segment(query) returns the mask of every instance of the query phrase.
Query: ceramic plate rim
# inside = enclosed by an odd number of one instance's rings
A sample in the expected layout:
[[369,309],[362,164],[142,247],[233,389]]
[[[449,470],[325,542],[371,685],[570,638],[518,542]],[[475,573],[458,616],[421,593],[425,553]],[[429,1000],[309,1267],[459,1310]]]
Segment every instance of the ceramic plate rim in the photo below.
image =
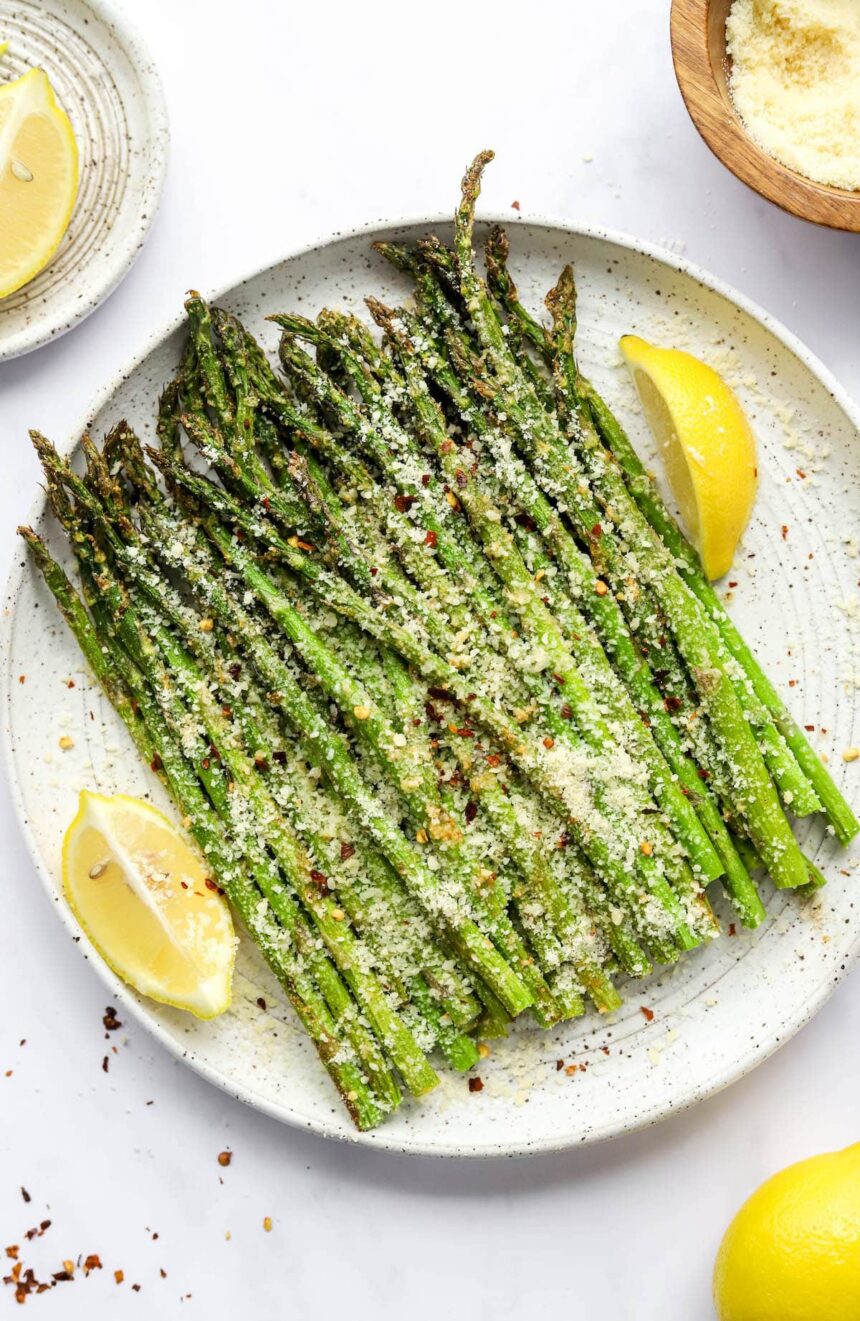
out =
[[142,195],[141,218],[129,230],[126,244],[115,254],[113,261],[99,268],[102,272],[99,291],[79,312],[58,326],[52,326],[48,318],[40,318],[22,329],[10,342],[13,347],[7,348],[0,340],[0,363],[14,360],[60,338],[85,320],[103,304],[117,288],[136,261],[158,214],[163,193],[169,154],[169,120],[163,83],[147,43],[132,20],[110,0],[80,0],[105,26],[112,28],[135,70],[144,99],[150,126],[151,160]]
[[[583,1137],[559,1136],[525,1142],[499,1141],[475,1149],[461,1143],[387,1136],[385,1125],[369,1132],[345,1133],[325,1119],[309,1119],[256,1093],[252,1086],[236,1087],[193,1050],[184,1049],[148,1011],[99,957],[67,906],[56,902],[52,906],[80,948],[92,953],[91,963],[110,992],[148,1033],[172,1054],[217,1088],[279,1122],[331,1139],[407,1155],[485,1159],[523,1157],[589,1145],[645,1129],[712,1096],[742,1078],[794,1037],[820,1010],[860,957],[860,931],[855,937],[835,975],[829,971],[794,1017],[775,1026],[764,1040],[741,1051],[733,1065],[722,1070],[674,1105],[664,1102],[649,1104],[632,1120],[599,1123]],[[652,259],[688,277],[743,311],[777,340],[822,384],[859,433],[860,409],[830,371],[796,335],[754,301],[694,263],[659,245],[622,232],[539,213],[509,214],[479,212],[478,223],[537,227],[576,237],[604,241]],[[215,301],[272,269],[342,241],[420,226],[431,228],[450,222],[450,214],[442,212],[372,220],[290,248],[279,260],[255,268],[206,296]],[[48,868],[43,863],[27,817],[14,762],[9,675],[4,673],[2,725],[3,761],[10,797],[33,864],[49,899],[56,899],[56,888]],[[71,453],[90,418],[97,416],[122,384],[185,319],[177,314],[148,336],[126,367],[116,372],[98,393],[61,448],[63,453]],[[14,556],[7,578],[0,632],[0,655],[5,672],[11,648],[12,606],[29,567]],[[27,522],[36,522],[45,508],[44,493],[32,501]]]

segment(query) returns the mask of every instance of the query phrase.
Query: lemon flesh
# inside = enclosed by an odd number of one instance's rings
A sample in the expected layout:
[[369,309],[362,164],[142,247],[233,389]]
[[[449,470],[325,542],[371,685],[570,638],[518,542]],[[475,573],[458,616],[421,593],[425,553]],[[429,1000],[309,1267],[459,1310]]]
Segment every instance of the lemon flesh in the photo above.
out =
[[69,118],[56,102],[47,76],[42,69],[35,69],[16,80],[0,87],[0,299],[7,296],[28,282],[48,264],[67,229],[78,188],[78,153]]
[[684,351],[655,347],[635,335],[622,336],[620,347],[631,372],[650,427],[656,439],[666,474],[688,533],[699,554],[707,577],[712,581],[722,577],[731,566],[739,542],[753,508],[757,486],[756,442],[745,414],[732,390],[712,368]]
[[63,843],[63,885],[66,898],[87,935],[110,967],[142,994],[211,1019],[229,1007],[236,940],[229,910],[199,855],[162,814],[145,802],[124,796],[107,797],[84,790],[81,794],[78,813],[68,830]]
[[714,1298],[719,1321],[855,1321],[860,1315],[860,1143],[841,1151],[820,1155],[791,1166],[765,1182],[744,1204],[729,1227],[719,1249],[714,1276]]

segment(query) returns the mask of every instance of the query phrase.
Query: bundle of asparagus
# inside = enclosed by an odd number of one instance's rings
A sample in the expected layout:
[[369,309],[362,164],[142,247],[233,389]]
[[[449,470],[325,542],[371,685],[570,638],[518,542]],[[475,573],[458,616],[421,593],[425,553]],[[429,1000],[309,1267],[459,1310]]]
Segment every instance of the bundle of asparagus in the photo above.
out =
[[365,1129],[437,1083],[431,1054],[466,1072],[479,1058],[478,1043],[528,1009],[542,1027],[621,1003],[613,976],[640,977],[719,934],[707,887],[719,880],[744,924],[754,928],[766,915],[751,870],[766,868],[776,886],[806,892],[824,881],[797,845],[787,816],[823,812],[844,844],[859,824],[730,620],[610,409],[576,367],[574,278],[568,266],[547,298],[549,329],[523,308],[508,269],[506,236],[496,229],[486,243],[487,280],[475,269],[472,219],[486,152],[466,172],[452,250],[430,237],[412,250],[380,243],[377,250],[415,279],[414,303],[398,310],[367,300],[383,341],[350,314],[280,315],[280,374],[234,315],[190,296],[185,354],[159,405],[158,447],[146,451],[124,422],[98,448],[85,437],[83,477],[35,432],[51,504],[80,564],[80,594],[33,530],[20,530],[85,656],[150,767],[164,778],[190,833],[286,992],[357,1125]]

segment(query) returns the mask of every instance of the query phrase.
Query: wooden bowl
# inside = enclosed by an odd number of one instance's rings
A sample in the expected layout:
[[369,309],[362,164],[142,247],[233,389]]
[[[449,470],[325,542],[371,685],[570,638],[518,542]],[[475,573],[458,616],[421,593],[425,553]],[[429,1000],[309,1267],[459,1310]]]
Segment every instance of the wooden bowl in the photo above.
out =
[[673,0],[671,11],[671,37],[674,66],[680,89],[690,116],[703,139],[719,159],[743,182],[782,208],[806,220],[839,229],[860,233],[860,193],[814,183],[773,159],[752,140],[734,110],[728,90],[729,62],[726,49],[726,21],[732,0]]

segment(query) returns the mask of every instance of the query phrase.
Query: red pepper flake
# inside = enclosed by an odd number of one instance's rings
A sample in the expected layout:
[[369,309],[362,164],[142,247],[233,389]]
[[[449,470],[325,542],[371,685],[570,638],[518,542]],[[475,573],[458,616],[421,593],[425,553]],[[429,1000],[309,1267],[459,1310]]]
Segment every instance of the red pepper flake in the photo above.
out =
[[161,1278],[167,1278],[167,1273],[163,1268],[159,1268],[159,1273]]
[[562,706],[560,713],[563,719],[567,720],[571,720],[573,716],[572,708],[567,704]]
[[414,503],[414,497],[403,494],[398,494],[394,500],[394,505],[398,512],[403,513],[407,513],[411,508]]
[[511,202],[511,208],[519,212],[521,209],[521,205],[518,199]]
[[555,743],[554,739],[550,736],[546,736],[543,740],[543,746],[548,750],[553,748]]
[[267,496],[262,498],[262,504],[267,513],[270,509],[270,500]]
[[123,1283],[124,1279],[124,1272],[120,1269],[114,1271],[114,1276],[116,1284],[119,1285]]
[[796,472],[798,478],[802,479],[806,479],[807,473],[803,470],[797,467]]
[[494,768],[499,766],[501,763],[501,755],[494,753],[488,753],[486,759],[488,765]]
[[66,683],[67,689],[74,689],[76,685],[74,679],[69,679]]
[[782,525],[781,530],[781,535],[784,542],[787,538],[789,530],[789,525]]
[[134,1292],[139,1292],[141,1289],[141,1285],[138,1283],[134,1283],[131,1287]]
[[792,679],[788,681],[788,685],[791,689],[797,685],[797,681],[796,679]]
[[697,768],[697,772],[698,776],[701,780],[706,781],[710,778],[710,773],[707,769],[699,767],[701,768]]
[[340,846],[340,856],[342,861],[346,861],[355,855],[356,849],[354,844],[347,841],[343,841]]
[[109,1058],[107,1055],[103,1057],[102,1066],[102,1070],[107,1074],[109,1070]]
[[228,1150],[223,1150],[217,1155],[218,1164],[222,1167],[226,1167],[230,1166],[232,1158],[232,1152]]
[[23,1199],[25,1203],[29,1203],[31,1200],[31,1196],[25,1187],[21,1185],[20,1191]]
[[220,895],[224,896],[224,890],[210,877],[206,877],[204,883],[206,888]]
[[87,1256],[84,1261],[83,1266],[84,1274],[88,1275],[90,1271],[97,1269],[102,1269],[102,1264],[99,1255],[94,1253]]
[[310,874],[310,878],[316,885],[322,889],[328,889],[328,877],[317,869],[311,869]]
[[728,931],[728,935],[731,937],[735,937],[737,933],[736,925],[733,921],[729,926]]
[[669,695],[664,700],[665,709],[670,712],[677,712],[681,706],[681,699],[674,695]]
[[519,512],[515,517],[514,521],[523,529],[531,532],[536,530],[537,525],[534,519],[528,514],[524,512]]
[[645,1019],[649,1024],[654,1018],[654,1011],[649,1008],[644,1006],[640,1006],[640,1011]]
[[483,1091],[484,1084],[481,1078],[477,1076],[475,1076],[468,1079],[468,1085],[470,1093],[477,1093]]
[[609,1056],[610,1054],[610,1048],[604,1044],[600,1049],[604,1055]]
[[102,1021],[106,1032],[117,1031],[122,1025],[121,1021],[117,1018],[117,1011],[115,1007],[111,1006],[107,1006]]
[[428,687],[428,695],[436,700],[452,702],[454,700],[452,694],[447,690],[441,687],[433,685]]
[[427,473],[421,475],[421,483],[424,488],[428,487],[431,481],[431,474]]
[[19,1251],[19,1245],[13,1244],[6,1247],[5,1252],[8,1259],[17,1260]]
[[474,730],[466,726],[456,728],[456,732],[459,737],[471,738],[475,737]]
[[455,475],[456,485],[462,489],[467,485],[467,477],[464,471],[460,469],[457,469]]
[[432,548],[437,547],[438,538],[436,532],[428,530],[425,536],[424,543]]
[[728,586],[730,589],[734,589],[738,586],[738,582],[736,581],[729,581]]
[[158,772],[164,767],[160,756],[156,753],[153,757],[150,763],[150,769],[154,772]]
[[464,811],[465,819],[467,823],[471,823],[477,815],[478,809],[477,803],[471,800],[466,805]]
[[19,684],[24,684],[26,681],[26,675],[23,674],[19,675],[18,680]]
[[555,1065],[556,1071],[561,1071],[564,1066],[564,1059],[556,1059]]
[[808,732],[814,732],[815,726],[812,724],[808,724],[803,727]]
[[603,534],[603,530],[599,522],[593,526],[591,530],[591,534],[592,538],[596,539],[600,539]]
[[266,1011],[267,1007],[267,1003],[264,997],[261,996],[257,998],[256,1002],[258,1006],[262,1011]]

